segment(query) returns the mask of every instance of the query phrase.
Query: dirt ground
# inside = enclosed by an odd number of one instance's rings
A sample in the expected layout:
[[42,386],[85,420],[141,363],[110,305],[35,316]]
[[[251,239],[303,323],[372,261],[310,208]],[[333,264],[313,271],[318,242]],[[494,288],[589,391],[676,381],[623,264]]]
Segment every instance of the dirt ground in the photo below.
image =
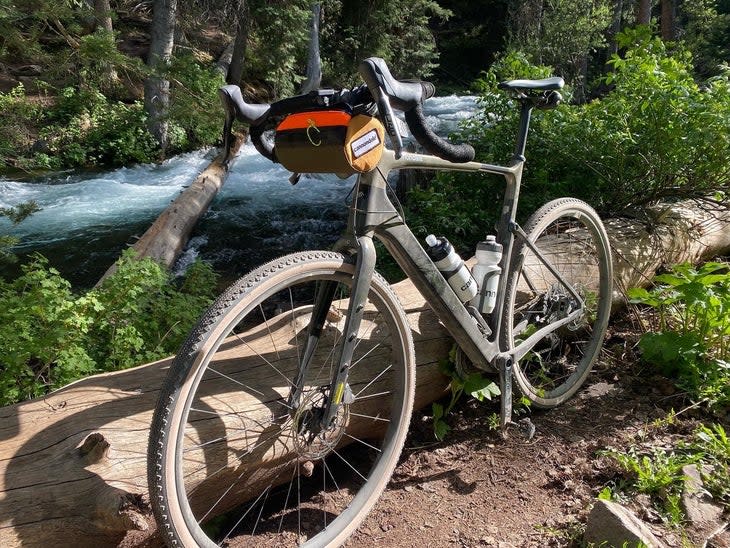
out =
[[[684,403],[668,382],[640,368],[634,349],[638,336],[630,330],[613,327],[599,363],[584,387],[576,397],[557,409],[532,413],[531,419],[536,427],[534,439],[528,441],[514,430],[505,441],[489,427],[487,417],[499,407],[464,401],[450,417],[452,429],[443,442],[435,442],[428,409],[415,415],[403,456],[389,487],[369,517],[346,545],[352,548],[381,547],[521,547],[580,546],[587,516],[599,491],[617,475],[612,461],[598,453],[608,447],[625,449],[658,419],[665,418],[671,407],[679,411]],[[654,526],[655,533],[669,546],[681,546],[681,541],[675,532]],[[674,428],[688,432],[697,424],[688,413]]]

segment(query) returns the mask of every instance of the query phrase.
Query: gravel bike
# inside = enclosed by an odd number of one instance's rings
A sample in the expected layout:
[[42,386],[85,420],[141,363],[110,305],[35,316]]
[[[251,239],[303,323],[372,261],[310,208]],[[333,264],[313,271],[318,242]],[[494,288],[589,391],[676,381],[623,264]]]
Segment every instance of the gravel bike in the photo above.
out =
[[[511,424],[512,382],[537,408],[552,408],[572,396],[588,376],[602,345],[611,306],[612,266],[606,232],[596,212],[582,201],[567,197],[546,203],[520,227],[516,213],[531,111],[557,106],[563,79],[513,80],[499,85],[519,103],[522,117],[513,158],[504,166],[475,162],[473,148],[440,138],[428,127],[421,104],[436,91],[430,83],[395,79],[382,59],[369,57],[359,68],[365,84],[351,90],[319,90],[268,105],[246,103],[237,85],[220,89],[226,113],[226,147],[234,119],[247,123],[252,141],[260,153],[277,162],[288,154],[303,166],[341,153],[343,142],[353,156],[369,151],[387,135],[391,147],[379,151],[374,164],[352,168],[359,173],[350,200],[347,227],[332,251],[298,252],[273,261],[244,276],[223,293],[199,321],[172,364],[155,412],[150,435],[148,474],[151,503],[164,539],[172,546],[262,545],[338,546],[349,537],[372,508],[392,475],[405,440],[416,388],[413,341],[409,319],[389,284],[375,271],[375,239],[380,240],[426,300],[458,346],[459,362],[499,374],[502,427]],[[442,258],[452,252],[445,240],[430,236],[427,250],[410,231],[392,197],[387,175],[396,168],[478,172],[502,175],[507,186],[495,236],[480,245],[493,262],[481,269],[476,281],[463,264]],[[407,128],[426,153],[406,152],[402,140],[405,129],[393,110],[403,111]],[[368,125],[351,140],[345,140],[341,112]],[[325,170],[346,170],[351,159],[339,159]],[[291,149],[289,138],[311,146]]]

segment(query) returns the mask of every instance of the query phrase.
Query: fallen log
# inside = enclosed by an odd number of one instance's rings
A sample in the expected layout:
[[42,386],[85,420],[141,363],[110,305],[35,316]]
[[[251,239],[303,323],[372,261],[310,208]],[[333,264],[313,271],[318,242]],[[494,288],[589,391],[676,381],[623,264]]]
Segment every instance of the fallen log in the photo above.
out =
[[[52,545],[141,545],[148,541],[155,528],[147,507],[146,464],[146,448],[149,425],[160,387],[170,365],[170,359],[124,371],[99,375],[79,381],[43,398],[0,409],[0,546]],[[452,343],[421,297],[409,283],[405,282],[395,287],[406,306],[417,349],[417,405],[421,407],[442,396],[448,381],[439,374],[437,362],[448,353]],[[246,401],[236,401],[235,405],[246,405]],[[268,344],[268,334],[262,339]]]
[[[165,360],[133,369],[91,377],[77,382],[43,398],[0,409],[0,546],[72,545],[79,546],[139,546],[154,543],[155,526],[149,514],[146,481],[146,447],[151,414],[170,361]],[[621,288],[647,284],[656,270],[662,266],[686,260],[698,261],[730,251],[730,211],[710,203],[683,202],[650,210],[650,219],[644,222],[620,219],[607,222],[614,258],[618,299]],[[417,368],[417,407],[423,407],[441,396],[447,388],[448,380],[439,373],[437,363],[447,355],[452,343],[420,295],[407,280],[393,286],[408,314],[415,341]]]
[[[223,185],[227,177],[229,165],[226,161],[226,152],[222,151],[216,157],[176,199],[162,212],[151,226],[131,247],[137,252],[137,258],[151,258],[168,268],[172,267],[186,245],[193,230],[198,221],[206,212],[211,202]],[[240,135],[235,137],[229,156],[233,158],[246,138]],[[115,262],[104,274],[96,284],[99,285],[118,268]]]

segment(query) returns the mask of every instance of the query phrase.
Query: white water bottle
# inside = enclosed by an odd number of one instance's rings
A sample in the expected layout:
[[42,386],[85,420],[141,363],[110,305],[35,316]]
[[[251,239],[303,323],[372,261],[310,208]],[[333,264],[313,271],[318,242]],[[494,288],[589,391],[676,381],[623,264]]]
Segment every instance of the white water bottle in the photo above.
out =
[[477,295],[477,285],[471,273],[453,247],[446,238],[437,238],[432,234],[427,236],[426,241],[428,245],[427,252],[429,256],[434,262],[437,267],[461,301],[466,303]]
[[502,257],[502,245],[496,242],[495,236],[489,235],[486,240],[478,243],[476,249],[476,257],[477,261],[472,270],[473,277],[477,282],[479,288],[478,293],[471,301],[472,305],[484,314],[491,313],[495,307],[497,292],[501,270],[499,263]]

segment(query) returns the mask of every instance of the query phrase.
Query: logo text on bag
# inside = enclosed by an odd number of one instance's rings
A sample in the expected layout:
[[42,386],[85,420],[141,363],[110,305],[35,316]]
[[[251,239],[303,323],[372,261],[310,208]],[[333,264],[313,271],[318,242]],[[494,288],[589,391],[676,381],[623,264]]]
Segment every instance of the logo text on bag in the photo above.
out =
[[355,158],[359,158],[371,150],[372,150],[380,144],[380,139],[377,130],[373,129],[366,133],[351,143],[351,147],[352,153]]

